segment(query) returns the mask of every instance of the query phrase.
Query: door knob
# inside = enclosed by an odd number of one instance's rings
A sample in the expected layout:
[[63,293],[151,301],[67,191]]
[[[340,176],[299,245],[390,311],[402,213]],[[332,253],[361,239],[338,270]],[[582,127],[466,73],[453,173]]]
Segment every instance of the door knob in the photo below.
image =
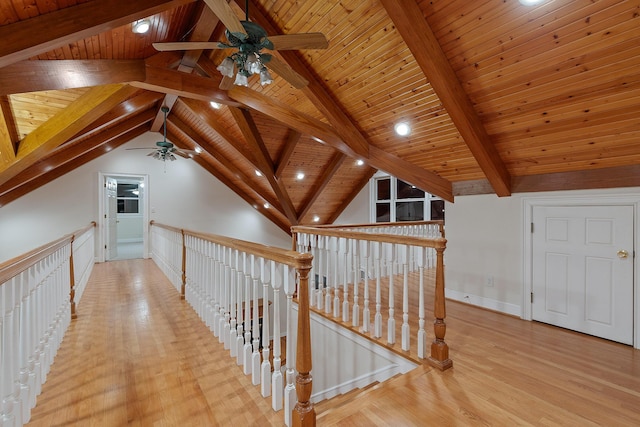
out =
[[625,250],[619,250],[617,251],[617,255],[620,259],[624,259],[628,257],[628,252]]

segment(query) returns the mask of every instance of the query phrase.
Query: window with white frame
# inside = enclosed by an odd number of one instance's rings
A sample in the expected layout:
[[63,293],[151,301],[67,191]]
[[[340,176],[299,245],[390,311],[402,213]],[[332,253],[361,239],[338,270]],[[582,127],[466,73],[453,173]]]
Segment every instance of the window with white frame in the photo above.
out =
[[372,222],[391,222],[433,220],[444,220],[444,204],[443,200],[395,177],[387,175],[374,176],[372,180],[373,206],[372,205]]

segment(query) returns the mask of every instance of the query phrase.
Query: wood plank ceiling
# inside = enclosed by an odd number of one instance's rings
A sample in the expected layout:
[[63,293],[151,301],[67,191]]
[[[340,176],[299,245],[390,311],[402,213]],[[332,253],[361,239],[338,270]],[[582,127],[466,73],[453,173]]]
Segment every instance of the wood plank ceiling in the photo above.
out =
[[[90,0],[8,0],[0,2],[0,207],[147,131],[163,132],[161,105],[169,106],[167,137],[180,148],[204,150],[193,159],[285,231],[293,224],[333,222],[379,168],[449,201],[456,195],[491,192],[504,197],[516,192],[640,185],[640,1],[590,1],[550,0],[528,7],[516,0],[442,1],[390,0],[330,0],[326,1],[250,0],[248,15],[271,35],[313,32],[324,32],[330,46],[323,50],[280,51],[275,55],[310,83],[298,90],[276,74],[272,85],[261,86],[254,76],[247,87],[218,88],[222,78],[216,68],[230,50],[157,52],[152,42],[224,40],[224,27],[205,2],[190,0]],[[145,35],[132,32],[133,21],[148,18],[152,27]],[[403,138],[393,133],[396,122],[407,121],[413,131]],[[239,19],[244,19],[245,1],[230,2]],[[210,100],[222,105],[212,109]]]

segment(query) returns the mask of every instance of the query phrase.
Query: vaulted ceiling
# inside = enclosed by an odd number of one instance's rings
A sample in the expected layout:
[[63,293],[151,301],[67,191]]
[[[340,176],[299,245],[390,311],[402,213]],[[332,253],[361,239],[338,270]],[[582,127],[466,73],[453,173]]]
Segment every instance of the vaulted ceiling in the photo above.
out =
[[[0,207],[147,131],[164,132],[162,106],[168,106],[167,138],[180,148],[203,151],[191,160],[199,164],[281,228],[312,222],[316,215],[322,223],[332,223],[377,170],[383,170],[446,200],[465,194],[494,193],[502,198],[516,192],[640,185],[640,2],[548,0],[536,6],[525,6],[517,0],[439,1],[393,0],[249,0],[249,18],[271,35],[320,32],[329,40],[327,49],[281,50],[274,54],[280,66],[272,84],[261,86],[258,77],[251,77],[248,87],[221,84],[222,78],[216,67],[232,50],[199,50],[157,51],[152,42],[225,41],[224,26],[214,11],[224,0],[92,0],[8,0],[0,2]],[[152,26],[146,34],[133,33],[132,22],[147,17]],[[395,134],[394,123],[407,121],[412,129],[408,137]],[[232,12],[244,20],[246,1],[230,2]],[[288,71],[307,84],[297,89],[284,78]],[[158,161],[132,150],[145,161]],[[213,109],[210,100],[222,105]]]

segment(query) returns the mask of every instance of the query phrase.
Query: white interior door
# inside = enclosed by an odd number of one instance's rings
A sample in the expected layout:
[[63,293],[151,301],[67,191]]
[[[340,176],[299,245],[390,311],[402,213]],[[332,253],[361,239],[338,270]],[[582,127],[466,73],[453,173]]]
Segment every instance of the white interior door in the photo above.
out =
[[108,261],[117,258],[117,179],[110,177],[105,177],[105,186],[106,190],[105,194],[106,200],[105,207],[106,205],[105,220],[107,228],[106,257]]
[[633,304],[634,206],[535,206],[533,210],[532,261],[533,276],[532,291],[532,319],[627,344],[633,344]]

